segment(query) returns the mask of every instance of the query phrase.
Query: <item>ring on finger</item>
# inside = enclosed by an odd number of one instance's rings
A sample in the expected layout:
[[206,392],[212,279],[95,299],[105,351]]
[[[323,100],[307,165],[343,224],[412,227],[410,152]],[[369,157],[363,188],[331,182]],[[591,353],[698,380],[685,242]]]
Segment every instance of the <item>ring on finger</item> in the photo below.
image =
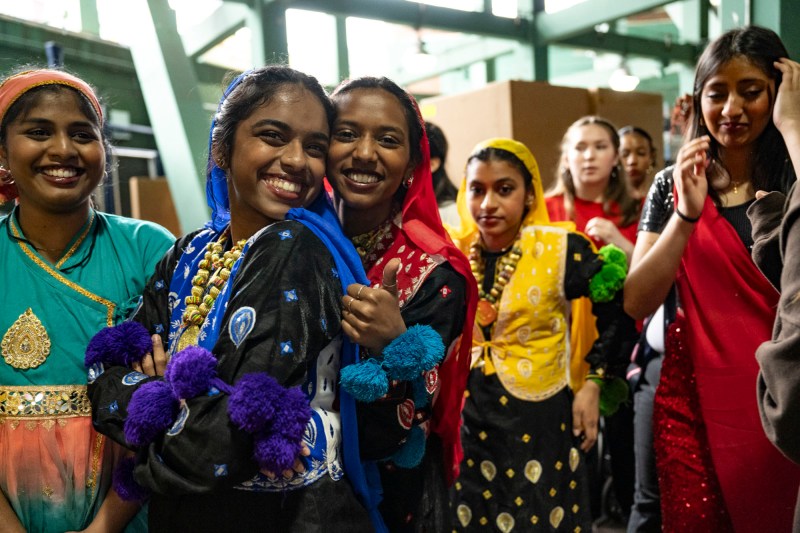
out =
[[352,309],[351,308],[352,304],[355,299],[351,297],[351,300],[348,302],[347,307],[348,312],[352,313]]
[[360,300],[360,295],[362,291],[365,287],[365,285],[361,285],[357,293],[356,299],[359,300]]

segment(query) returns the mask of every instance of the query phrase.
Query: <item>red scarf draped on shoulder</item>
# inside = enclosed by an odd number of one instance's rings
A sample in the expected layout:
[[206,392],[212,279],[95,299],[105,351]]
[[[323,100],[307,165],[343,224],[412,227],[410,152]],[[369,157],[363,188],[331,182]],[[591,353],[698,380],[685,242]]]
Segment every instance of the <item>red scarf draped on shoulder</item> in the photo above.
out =
[[800,470],[779,453],[766,438],[759,417],[756,395],[757,363],[754,353],[761,343],[770,339],[779,295],[757,268],[734,229],[707,198],[700,218],[686,247],[676,282],[686,317],[685,341],[693,362],[702,416],[706,426],[709,445],[726,506],[736,531],[787,531],[792,523],[794,504],[800,481]]
[[[467,259],[453,243],[442,225],[432,183],[429,145],[423,121],[415,102],[418,120],[423,127],[420,143],[421,160],[414,169],[413,178],[406,193],[401,212],[402,228],[393,228],[393,241],[376,265],[370,267],[367,275],[373,285],[382,282],[383,268],[390,259],[397,257],[401,259],[403,267],[397,277],[398,291],[402,301],[412,298],[422,280],[405,274],[406,268],[413,272],[422,270],[428,262],[424,256],[440,258],[449,263],[455,271],[464,278],[466,289],[466,308],[460,344],[453,349],[439,366],[440,388],[434,402],[431,428],[442,440],[447,480],[450,485],[458,475],[458,469],[463,455],[460,438],[461,415],[462,403],[471,361],[470,354],[473,322],[477,301],[477,287]],[[415,271],[409,269],[416,266],[421,267]]]

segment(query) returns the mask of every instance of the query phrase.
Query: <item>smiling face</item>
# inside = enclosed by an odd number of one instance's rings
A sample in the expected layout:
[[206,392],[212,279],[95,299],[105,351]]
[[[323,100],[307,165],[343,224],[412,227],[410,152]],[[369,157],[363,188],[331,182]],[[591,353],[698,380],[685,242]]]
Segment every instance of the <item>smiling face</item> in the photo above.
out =
[[21,209],[30,206],[47,213],[71,213],[86,207],[91,193],[97,186],[105,173],[105,151],[100,128],[94,117],[88,117],[82,110],[79,94],[67,87],[54,90],[50,89],[31,96],[35,99],[26,111],[7,125],[4,145],[0,149],[0,161],[10,171],[17,185]]
[[648,139],[637,133],[632,131],[623,135],[620,140],[621,144],[620,149],[620,158],[624,166],[630,184],[633,189],[638,188],[644,181],[650,169],[654,164],[652,153],[653,149]]
[[[340,95],[336,99],[337,116],[332,129],[330,150],[328,156],[328,175],[337,197],[337,203],[343,204],[345,230],[351,235],[368,231],[376,227],[390,215],[394,198],[403,181],[410,173],[411,148],[408,123],[401,103],[394,95],[382,89],[374,88],[357,88]],[[356,233],[348,229],[357,226]],[[358,225],[351,225],[358,218]]]
[[526,203],[532,203],[534,192],[526,190],[524,178],[518,168],[506,161],[492,159],[485,161],[474,159],[468,164],[466,174],[467,202],[470,212],[480,231],[484,243],[489,251],[499,251],[511,245],[516,237],[525,212]]
[[618,155],[610,133],[606,128],[598,124],[591,123],[571,128],[566,138],[564,154],[565,162],[570,171],[577,196],[583,199],[594,201],[603,193],[608,185],[611,173],[617,162]]
[[328,122],[325,110],[318,98],[300,85],[288,84],[277,90],[268,103],[258,107],[236,127],[229,164],[227,168],[232,230],[236,239],[249,237],[271,222],[283,219],[289,208],[306,206],[320,193],[325,167],[325,158],[328,145]]
[[771,120],[775,89],[775,83],[757,66],[742,56],[737,56],[721,66],[704,84],[700,96],[703,121],[709,133],[724,149],[731,150],[750,147],[761,135]]

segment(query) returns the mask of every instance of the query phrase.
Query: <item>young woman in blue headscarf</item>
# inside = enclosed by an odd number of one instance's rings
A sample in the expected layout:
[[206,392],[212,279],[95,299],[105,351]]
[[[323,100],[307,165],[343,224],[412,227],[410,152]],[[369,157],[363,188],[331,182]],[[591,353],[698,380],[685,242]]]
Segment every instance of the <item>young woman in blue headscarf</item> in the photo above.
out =
[[[255,69],[236,78],[226,90],[211,128],[207,188],[213,218],[204,228],[180,239],[158,265],[133,322],[99,333],[87,351],[94,419],[99,430],[138,452],[132,474],[138,485],[150,490],[150,531],[370,531],[383,528],[378,514],[374,511],[359,462],[343,456],[358,458],[354,401],[337,387],[340,367],[354,361],[355,351],[341,333],[343,286],[366,281],[356,252],[341,233],[326,197],[321,194],[333,107],[316,79],[283,66]],[[134,496],[139,489],[123,471],[118,482]]]

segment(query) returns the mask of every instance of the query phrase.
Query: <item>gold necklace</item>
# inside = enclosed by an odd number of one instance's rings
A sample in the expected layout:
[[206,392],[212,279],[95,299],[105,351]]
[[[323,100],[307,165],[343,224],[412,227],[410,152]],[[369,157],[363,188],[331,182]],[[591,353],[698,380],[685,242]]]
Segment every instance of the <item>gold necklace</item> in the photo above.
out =
[[392,222],[395,216],[393,212],[383,223],[376,228],[366,233],[352,237],[351,241],[356,249],[363,263],[369,255],[374,251],[376,246],[391,232]]
[[472,273],[478,284],[479,300],[476,312],[476,320],[481,327],[486,327],[494,323],[497,317],[499,300],[504,288],[515,271],[523,253],[519,245],[519,234],[517,237],[509,253],[501,257],[498,263],[494,284],[488,293],[483,290],[483,282],[485,273],[480,234],[470,246],[469,261]]
[[184,330],[178,342],[177,351],[192,345],[197,345],[201,328],[214,303],[230,276],[232,267],[240,257],[246,240],[240,240],[229,250],[223,253],[224,244],[227,239],[227,232],[215,242],[206,243],[206,251],[203,259],[199,261],[197,274],[192,278],[192,286],[190,295],[185,298],[186,307],[182,315],[182,322]]

